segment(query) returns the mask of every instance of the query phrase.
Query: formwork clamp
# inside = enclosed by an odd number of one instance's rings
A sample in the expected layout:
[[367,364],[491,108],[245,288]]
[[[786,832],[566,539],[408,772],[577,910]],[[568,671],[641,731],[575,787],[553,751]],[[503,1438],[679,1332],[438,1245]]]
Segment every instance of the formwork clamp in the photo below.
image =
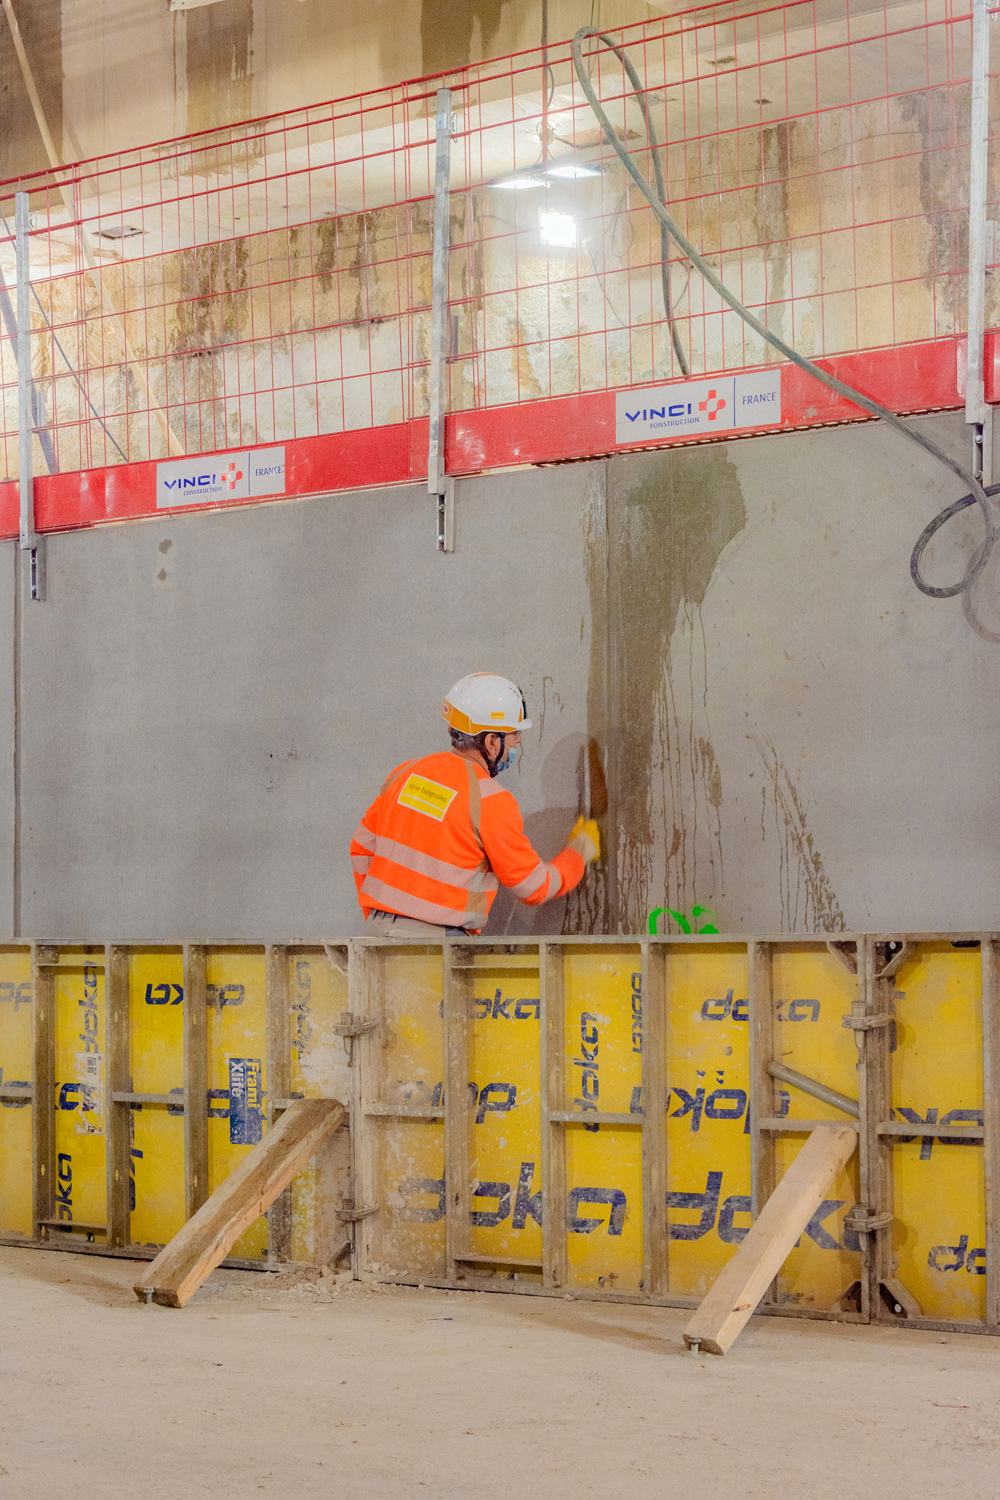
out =
[[864,1205],[855,1205],[844,1218],[843,1229],[857,1233],[872,1233],[887,1228],[892,1224],[894,1215],[888,1212],[876,1213],[870,1212]]
[[845,1015],[842,1019],[843,1028],[858,1031],[868,1031],[891,1025],[895,1017],[886,1011],[869,1015]]
[[375,1031],[378,1026],[378,1020],[366,1018],[357,1018],[350,1012],[341,1012],[340,1023],[332,1028],[335,1034],[341,1035],[345,1040],[345,1047],[348,1057],[348,1067],[353,1067],[354,1061],[354,1043],[356,1038]]
[[336,1211],[335,1215],[338,1220],[349,1223],[355,1223],[378,1212],[378,1206],[357,1206],[346,1200],[340,1209]]

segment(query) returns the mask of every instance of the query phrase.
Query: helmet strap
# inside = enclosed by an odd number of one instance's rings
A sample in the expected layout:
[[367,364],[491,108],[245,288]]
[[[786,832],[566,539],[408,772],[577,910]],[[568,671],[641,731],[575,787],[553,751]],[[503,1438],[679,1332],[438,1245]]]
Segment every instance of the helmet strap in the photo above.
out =
[[491,761],[485,746],[485,735],[482,746],[483,755],[486,762],[490,777],[494,779],[499,773],[500,764],[506,753],[506,734],[498,731],[489,731],[498,733],[501,741],[500,749],[495,759]]

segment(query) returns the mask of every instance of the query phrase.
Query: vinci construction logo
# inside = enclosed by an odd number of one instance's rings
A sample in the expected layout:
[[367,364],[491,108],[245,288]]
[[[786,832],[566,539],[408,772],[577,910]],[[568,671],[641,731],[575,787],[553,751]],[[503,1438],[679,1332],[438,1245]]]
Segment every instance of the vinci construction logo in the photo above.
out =
[[157,465],[156,508],[163,509],[231,499],[244,499],[282,495],[286,490],[284,446],[254,451],[164,462]]
[[618,393],[616,397],[616,443],[620,445],[652,442],[697,435],[779,424],[781,419],[781,371],[770,371],[653,387]]

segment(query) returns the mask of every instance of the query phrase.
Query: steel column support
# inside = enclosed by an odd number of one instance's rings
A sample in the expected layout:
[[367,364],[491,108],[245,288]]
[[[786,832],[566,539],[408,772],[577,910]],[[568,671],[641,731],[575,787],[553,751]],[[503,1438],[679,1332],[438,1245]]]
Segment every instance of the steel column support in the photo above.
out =
[[429,408],[428,491],[437,501],[437,550],[448,552],[453,550],[454,481],[447,479],[445,469],[445,419],[448,401],[448,258],[450,235],[450,165],[452,128],[451,89],[442,88],[437,91],[432,277],[431,341],[429,377]]
[[988,99],[990,24],[988,0],[973,0],[972,79],[970,130],[967,357],[965,421],[974,428],[973,471],[985,486],[992,483],[992,413],[984,400],[985,286],[987,259],[986,212],[989,120]]
[[44,558],[44,541],[36,532],[34,501],[32,391],[31,372],[29,198],[28,193],[16,193],[15,198],[15,242],[17,289],[16,308],[18,356],[17,360],[18,384],[20,517],[20,549],[30,554],[30,597],[40,601],[45,598]]

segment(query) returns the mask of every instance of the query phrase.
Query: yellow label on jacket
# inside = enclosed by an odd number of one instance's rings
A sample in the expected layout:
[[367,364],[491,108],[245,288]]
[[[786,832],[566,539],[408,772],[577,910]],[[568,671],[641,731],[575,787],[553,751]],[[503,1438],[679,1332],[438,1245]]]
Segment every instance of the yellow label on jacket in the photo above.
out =
[[407,779],[398,797],[398,803],[439,821],[443,820],[450,805],[457,794],[456,790],[412,773]]

